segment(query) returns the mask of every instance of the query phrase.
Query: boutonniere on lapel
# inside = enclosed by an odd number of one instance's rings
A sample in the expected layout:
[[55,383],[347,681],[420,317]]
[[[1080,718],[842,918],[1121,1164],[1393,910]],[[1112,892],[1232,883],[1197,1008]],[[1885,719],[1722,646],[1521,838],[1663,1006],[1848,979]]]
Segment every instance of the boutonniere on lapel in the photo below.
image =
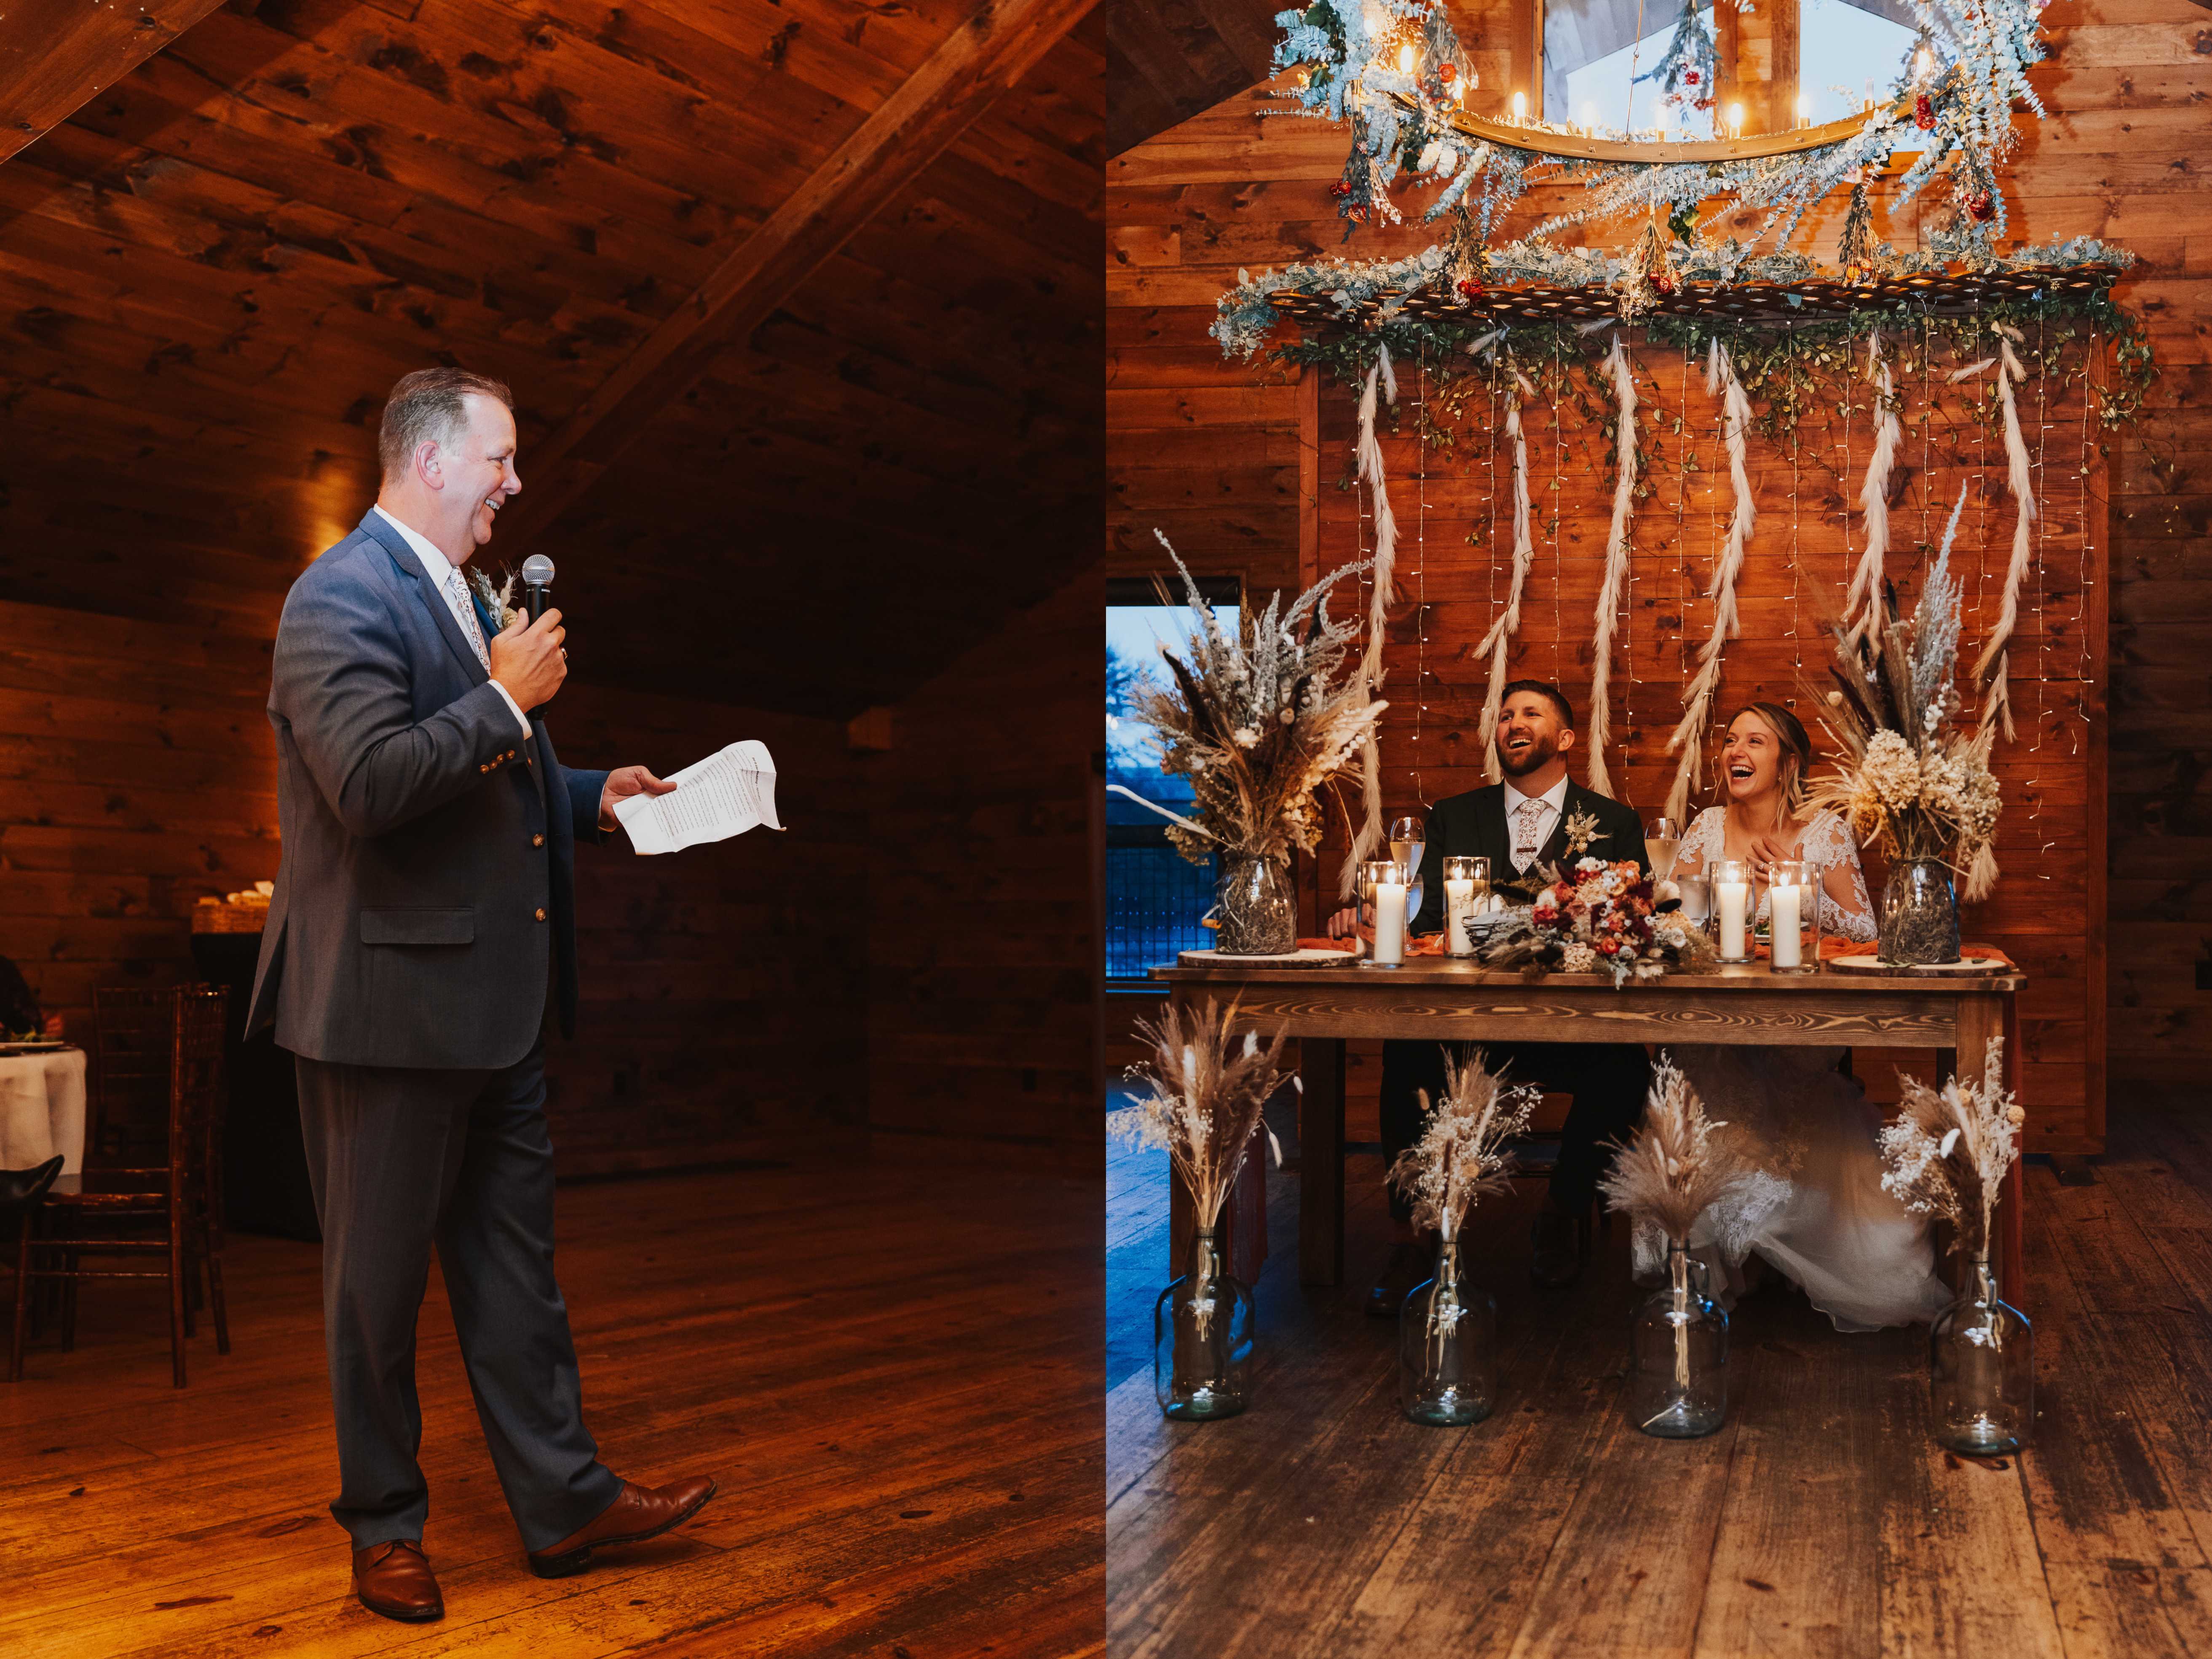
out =
[[1570,866],[1578,861],[1594,842],[1610,837],[1599,830],[1597,817],[1593,812],[1583,811],[1567,814],[1565,820],[1565,862]]
[[500,631],[504,631],[520,613],[512,604],[520,579],[513,570],[505,571],[500,586],[495,588],[489,575],[481,568],[470,568],[468,575],[477,598],[489,615],[496,620]]

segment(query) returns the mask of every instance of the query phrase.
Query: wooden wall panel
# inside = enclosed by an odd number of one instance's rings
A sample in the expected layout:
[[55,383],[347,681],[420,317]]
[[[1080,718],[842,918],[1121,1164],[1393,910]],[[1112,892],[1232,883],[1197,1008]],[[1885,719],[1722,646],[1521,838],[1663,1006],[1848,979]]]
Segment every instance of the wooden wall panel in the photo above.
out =
[[[2212,593],[2212,222],[2202,204],[2201,110],[2212,88],[2200,12],[2173,0],[2056,0],[2044,13],[2052,50],[2034,79],[2051,118],[2021,118],[2022,143],[2007,189],[2018,240],[2100,234],[2130,246],[2142,261],[2120,295],[2146,317],[2165,369],[2144,428],[2112,436],[2076,490],[2046,447],[2046,540],[2022,646],[2051,678],[2014,687],[2023,738],[2006,758],[2012,884],[1969,927],[1998,922],[2039,976],[2022,1032],[2039,1146],[2095,1144],[2106,1091],[2185,1092],[2212,1058],[2198,964],[2212,961],[2212,842],[2201,783],[2212,760],[2212,684],[2200,666]],[[1316,258],[1343,246],[1325,189],[1343,164],[1343,136],[1322,122],[1257,116],[1267,100],[1241,94],[1109,163],[1110,574],[1147,575],[1158,565],[1150,527],[1168,526],[1195,569],[1249,573],[1256,586],[1287,586],[1296,577],[1298,393],[1276,368],[1224,363],[1205,331],[1215,298],[1237,275]],[[1421,794],[1430,798],[1470,778],[1475,674],[1460,655],[1490,605],[1487,521],[1473,549],[1445,490],[1427,527],[1431,575],[1480,593],[1431,592],[1428,653],[1409,605],[1400,612],[1389,695],[1403,701],[1425,665]],[[1668,771],[1647,749],[1679,707],[1683,627],[1694,647],[1711,528],[1689,534],[1671,585],[1641,565],[1615,679],[1615,732],[1635,733],[1627,786],[1640,805],[1663,798]],[[1562,529],[1561,564],[1541,538],[1522,657],[1540,672],[1557,664],[1587,702],[1589,604],[1604,534],[1605,467],[1570,473],[1583,498]],[[1746,637],[1806,626],[1843,569],[1837,479],[1799,480],[1802,579],[1794,608],[1770,557],[1789,486],[1771,459],[1759,469],[1764,518],[1746,591]],[[1327,550],[1348,549],[1350,400],[1341,388],[1316,393],[1317,447],[1307,465]],[[1435,239],[1417,223],[1358,233],[1346,252],[1367,258],[1411,252]],[[1971,501],[1962,543],[2001,551],[2011,524],[2002,500]],[[1916,245],[1936,204],[1877,203],[1878,231],[1899,245]],[[1416,557],[1421,523],[1405,487],[1411,447],[1395,445],[1395,504]],[[1509,40],[1511,8],[1501,0],[1464,18],[1463,33]],[[1500,232],[1515,236],[1572,193],[1538,191]],[[1664,491],[1643,507],[1638,537],[1668,541]],[[1724,702],[1761,683],[1738,644]],[[1813,246],[1831,258],[1840,214],[1815,216]],[[1408,800],[1415,793],[1402,739],[1388,754]],[[1722,228],[1750,235],[1758,218],[1737,213]],[[1547,481],[1540,442],[1531,442],[1540,497]],[[1545,586],[1565,574],[1558,622]],[[2060,415],[2078,420],[2079,402],[2055,398]],[[1922,534],[1900,516],[1900,540]]]
[[[571,684],[556,697],[549,720],[564,759],[577,765],[641,763],[672,770],[738,737],[763,738],[776,757],[785,836],[765,831],[670,858],[639,859],[623,844],[580,849],[578,872],[582,1007],[576,1041],[550,1046],[551,1113],[566,1173],[650,1166],[857,1139],[866,1119],[861,948],[852,932],[871,821],[860,778],[837,723]],[[198,898],[275,877],[278,863],[274,744],[266,718],[268,646],[250,637],[0,602],[0,951],[16,961],[44,1005],[88,1041],[95,988],[190,976],[189,915]]]
[[1100,1170],[1098,1023],[1104,946],[1096,894],[1103,866],[1094,842],[1091,804],[1097,788],[1103,696],[1103,577],[1096,567],[969,653],[893,711],[894,748],[863,760],[860,773],[875,805],[868,912],[868,1049],[872,1139],[877,1157],[1013,1157],[1042,1151],[1072,1171]]

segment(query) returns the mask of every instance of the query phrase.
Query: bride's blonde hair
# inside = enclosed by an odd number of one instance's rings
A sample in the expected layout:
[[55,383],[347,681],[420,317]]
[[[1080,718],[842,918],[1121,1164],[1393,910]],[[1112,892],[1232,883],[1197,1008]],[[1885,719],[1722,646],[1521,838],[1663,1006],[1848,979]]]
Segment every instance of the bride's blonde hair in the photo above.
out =
[[[1808,734],[1794,713],[1780,704],[1764,701],[1747,703],[1731,715],[1725,730],[1729,730],[1746,714],[1754,714],[1769,730],[1782,750],[1778,763],[1780,785],[1779,823],[1798,817],[1809,799],[1807,775],[1814,757]],[[1724,781],[1718,791],[1726,800]]]

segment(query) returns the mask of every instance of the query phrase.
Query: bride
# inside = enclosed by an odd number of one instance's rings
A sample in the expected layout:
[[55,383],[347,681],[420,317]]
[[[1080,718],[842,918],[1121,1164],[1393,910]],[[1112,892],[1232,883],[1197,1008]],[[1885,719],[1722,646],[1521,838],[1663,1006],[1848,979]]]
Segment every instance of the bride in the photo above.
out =
[[[1839,1069],[1840,1048],[1686,1046],[1674,1052],[1677,1062],[1703,1097],[1711,1118],[1744,1128],[1768,1170],[1788,1183],[1789,1195],[1750,1233],[1748,1249],[1794,1280],[1841,1331],[1862,1331],[1930,1319],[1953,1299],[1935,1273],[1929,1229],[1881,1188],[1882,1165],[1875,1143],[1880,1116],[1858,1084]],[[1834,812],[1807,813],[1804,779],[1813,755],[1805,729],[1791,712],[1772,702],[1753,702],[1730,721],[1721,759],[1727,803],[1699,812],[1680,844],[1674,868],[1692,873],[1723,858],[1746,860],[1762,890],[1772,863],[1795,859],[1819,867],[1821,934],[1872,940],[1876,931],[1865,881],[1848,829]],[[1746,1286],[1742,1256],[1693,1234],[1692,1243],[1715,1265],[1716,1289],[1728,1303]]]

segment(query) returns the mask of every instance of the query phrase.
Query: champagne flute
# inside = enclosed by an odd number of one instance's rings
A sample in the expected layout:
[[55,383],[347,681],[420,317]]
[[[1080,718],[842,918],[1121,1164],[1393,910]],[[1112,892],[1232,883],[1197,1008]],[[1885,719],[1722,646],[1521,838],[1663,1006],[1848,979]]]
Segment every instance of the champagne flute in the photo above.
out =
[[1646,823],[1644,828],[1644,843],[1647,859],[1655,881],[1668,879],[1671,876],[1681,838],[1681,826],[1670,817],[1662,816]]
[[1403,815],[1390,819],[1387,831],[1391,859],[1401,866],[1408,886],[1408,927],[1420,908],[1425,885],[1419,872],[1425,846],[1425,825],[1424,817],[1417,815]]

